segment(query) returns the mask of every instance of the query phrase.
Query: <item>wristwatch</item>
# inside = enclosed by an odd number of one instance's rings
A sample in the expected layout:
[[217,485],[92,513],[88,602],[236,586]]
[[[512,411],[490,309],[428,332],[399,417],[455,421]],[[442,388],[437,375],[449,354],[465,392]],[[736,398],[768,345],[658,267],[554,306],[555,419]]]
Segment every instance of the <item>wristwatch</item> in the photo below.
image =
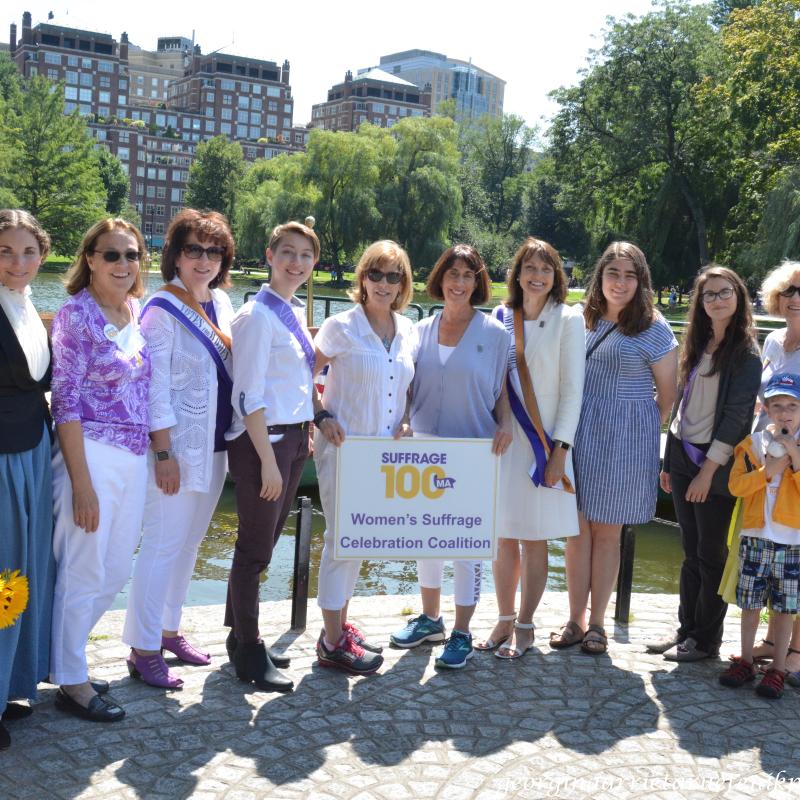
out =
[[161,450],[155,452],[155,456],[157,461],[165,461],[171,459],[171,452],[168,450]]
[[561,440],[555,439],[553,443],[555,447],[559,447],[567,452],[570,448],[572,446],[568,443]]

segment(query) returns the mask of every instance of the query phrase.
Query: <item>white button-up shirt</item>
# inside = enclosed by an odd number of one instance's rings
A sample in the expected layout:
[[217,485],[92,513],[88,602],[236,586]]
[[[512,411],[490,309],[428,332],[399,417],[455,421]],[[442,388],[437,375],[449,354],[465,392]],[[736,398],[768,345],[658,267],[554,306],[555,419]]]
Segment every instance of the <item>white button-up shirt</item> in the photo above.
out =
[[391,436],[405,414],[407,391],[414,374],[413,354],[416,337],[411,319],[394,312],[396,334],[388,352],[370,325],[362,306],[358,304],[351,309],[325,320],[315,339],[315,346],[331,361],[322,398],[324,408],[334,415],[348,435]]
[[[313,389],[312,376],[302,346],[273,311],[261,302],[253,300],[242,306],[232,321],[233,388],[232,401],[234,412],[233,422],[226,436],[229,441],[235,439],[245,430],[243,417],[263,408],[267,425],[292,424],[313,420]],[[305,321],[305,304],[293,296],[289,304],[304,333],[311,341]],[[265,284],[264,288],[284,302],[282,298]]]

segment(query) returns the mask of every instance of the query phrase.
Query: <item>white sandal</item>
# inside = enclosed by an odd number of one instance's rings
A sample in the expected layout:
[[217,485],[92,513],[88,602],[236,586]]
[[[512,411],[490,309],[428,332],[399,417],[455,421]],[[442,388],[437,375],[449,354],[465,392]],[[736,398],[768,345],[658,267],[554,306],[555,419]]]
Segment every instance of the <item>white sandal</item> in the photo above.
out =
[[[499,649],[494,653],[496,658],[507,660],[513,660],[521,658],[526,652],[536,646],[532,637],[530,644],[520,651],[517,647],[505,647],[501,649],[506,650],[506,654],[501,653]],[[535,627],[534,623],[523,623],[515,622],[514,629],[535,631]]]
[[[502,645],[511,638],[511,634],[508,634],[495,642],[491,637],[482,642],[476,643],[474,646],[475,649],[481,651],[490,651],[494,650]],[[506,615],[499,615],[496,621],[501,622],[516,621],[517,617],[517,613]]]

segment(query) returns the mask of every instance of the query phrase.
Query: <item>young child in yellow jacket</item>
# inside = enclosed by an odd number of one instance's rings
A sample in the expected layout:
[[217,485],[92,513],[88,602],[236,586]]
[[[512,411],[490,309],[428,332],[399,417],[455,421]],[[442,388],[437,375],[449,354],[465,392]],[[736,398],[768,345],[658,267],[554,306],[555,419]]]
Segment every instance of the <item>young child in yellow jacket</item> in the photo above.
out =
[[759,695],[776,699],[783,694],[786,656],[793,624],[793,617],[798,611],[798,593],[800,581],[800,448],[796,439],[800,425],[800,375],[780,373],[772,377],[764,391],[765,405],[770,422],[764,431],[750,435],[735,448],[735,460],[729,479],[729,489],[733,495],[742,498],[742,524],[740,544],[740,567],[736,593],[737,604],[742,610],[741,633],[741,656],[734,658],[729,668],[719,676],[720,684],[736,688],[755,678],[753,648],[762,608],[769,603],[773,614],[775,657],[756,690]]

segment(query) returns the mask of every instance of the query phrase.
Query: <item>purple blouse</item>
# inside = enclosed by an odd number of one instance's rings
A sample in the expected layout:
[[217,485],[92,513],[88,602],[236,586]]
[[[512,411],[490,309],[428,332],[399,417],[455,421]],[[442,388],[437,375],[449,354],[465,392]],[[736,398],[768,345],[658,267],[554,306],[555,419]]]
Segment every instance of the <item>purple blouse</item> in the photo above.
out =
[[[105,335],[107,321],[89,291],[84,289],[66,301],[53,319],[51,334],[53,355],[52,412],[56,425],[79,420],[87,438],[125,449],[137,455],[146,454],[149,444],[149,414],[148,397],[151,369],[147,347],[129,356],[122,352],[114,342]],[[133,320],[130,324],[138,327],[139,305],[135,299],[129,299]]]

